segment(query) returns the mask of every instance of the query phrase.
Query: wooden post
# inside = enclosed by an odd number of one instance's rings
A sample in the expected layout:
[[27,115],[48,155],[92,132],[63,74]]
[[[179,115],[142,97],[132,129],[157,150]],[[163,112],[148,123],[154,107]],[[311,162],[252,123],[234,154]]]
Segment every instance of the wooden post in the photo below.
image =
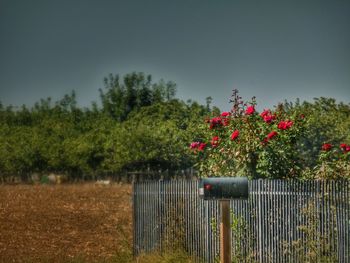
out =
[[220,200],[221,213],[220,232],[220,263],[231,263],[231,239],[230,218],[230,201],[228,200]]

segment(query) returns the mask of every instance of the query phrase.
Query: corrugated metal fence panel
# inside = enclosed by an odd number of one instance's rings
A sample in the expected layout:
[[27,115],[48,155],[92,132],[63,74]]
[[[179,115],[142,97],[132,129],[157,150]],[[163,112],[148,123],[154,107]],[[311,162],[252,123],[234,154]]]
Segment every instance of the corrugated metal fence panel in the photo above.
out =
[[[350,262],[350,181],[321,181],[267,180],[254,180],[249,182],[249,189],[250,195],[248,200],[232,200],[230,204],[232,212],[231,216],[232,238],[232,258],[237,262],[321,262],[325,257],[332,258],[334,262]],[[220,216],[219,201],[205,201],[198,198],[198,181],[151,181],[134,183],[134,254],[156,250],[165,251],[180,247],[192,255],[196,256],[206,262],[216,262],[219,256],[219,228]]]

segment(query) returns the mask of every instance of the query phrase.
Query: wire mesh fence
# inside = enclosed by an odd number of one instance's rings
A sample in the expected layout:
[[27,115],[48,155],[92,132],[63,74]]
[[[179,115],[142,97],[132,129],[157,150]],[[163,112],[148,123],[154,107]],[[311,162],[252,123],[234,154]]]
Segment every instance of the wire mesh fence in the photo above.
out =
[[[249,182],[249,200],[231,200],[230,205],[231,210],[232,248],[232,258],[234,262],[350,262],[350,181],[307,181],[285,180],[254,180]],[[134,204],[134,254],[156,250],[165,251],[173,249],[183,249],[203,262],[217,262],[219,255],[219,229],[220,215],[219,202],[214,200],[204,201],[198,197],[198,181],[192,180],[184,180],[134,182],[133,200]]]

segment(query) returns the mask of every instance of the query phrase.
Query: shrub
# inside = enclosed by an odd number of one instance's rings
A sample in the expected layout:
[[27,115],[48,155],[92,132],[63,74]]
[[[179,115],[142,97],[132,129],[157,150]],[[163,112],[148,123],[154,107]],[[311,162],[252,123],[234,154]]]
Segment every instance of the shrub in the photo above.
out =
[[[236,90],[234,90],[231,101],[232,105],[231,111],[208,117],[198,128],[198,137],[190,145],[190,149],[197,157],[197,166],[201,176],[247,176],[251,178],[286,178],[327,179],[350,178],[350,145],[341,142],[338,148],[326,141],[317,151],[318,155],[315,156],[315,162],[309,161],[310,149],[305,148],[305,139],[310,140],[310,134],[314,134],[315,113],[309,118],[303,112],[303,107],[286,104],[280,104],[273,109],[265,109],[259,114],[256,109],[257,104],[254,96],[249,102],[244,103]],[[321,139],[316,136],[313,140],[317,142]],[[318,143],[310,143],[313,145]]]
[[201,131],[202,136],[195,141],[190,146],[191,151],[198,156],[197,166],[202,176],[248,176],[252,178],[286,178],[298,177],[301,172],[301,161],[298,155],[296,141],[304,132],[303,128],[306,120],[303,114],[297,111],[285,111],[282,105],[277,106],[274,110],[266,109],[259,114],[256,110],[256,101],[254,96],[250,102],[244,103],[239,95],[237,90],[234,90],[231,101],[233,105],[230,112],[223,112],[218,116],[213,116],[207,119],[199,128]]

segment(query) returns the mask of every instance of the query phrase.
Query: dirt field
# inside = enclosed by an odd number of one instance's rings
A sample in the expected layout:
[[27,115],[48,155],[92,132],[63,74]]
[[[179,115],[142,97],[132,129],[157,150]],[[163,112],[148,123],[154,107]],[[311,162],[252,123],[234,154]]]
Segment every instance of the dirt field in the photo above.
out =
[[99,261],[110,257],[125,246],[126,242],[131,242],[132,223],[131,216],[131,185],[123,185],[99,186],[90,184],[82,185],[59,185],[55,186],[45,185],[32,186],[28,185],[10,186],[0,186],[0,262],[60,262],[72,258],[84,258],[90,261]]

